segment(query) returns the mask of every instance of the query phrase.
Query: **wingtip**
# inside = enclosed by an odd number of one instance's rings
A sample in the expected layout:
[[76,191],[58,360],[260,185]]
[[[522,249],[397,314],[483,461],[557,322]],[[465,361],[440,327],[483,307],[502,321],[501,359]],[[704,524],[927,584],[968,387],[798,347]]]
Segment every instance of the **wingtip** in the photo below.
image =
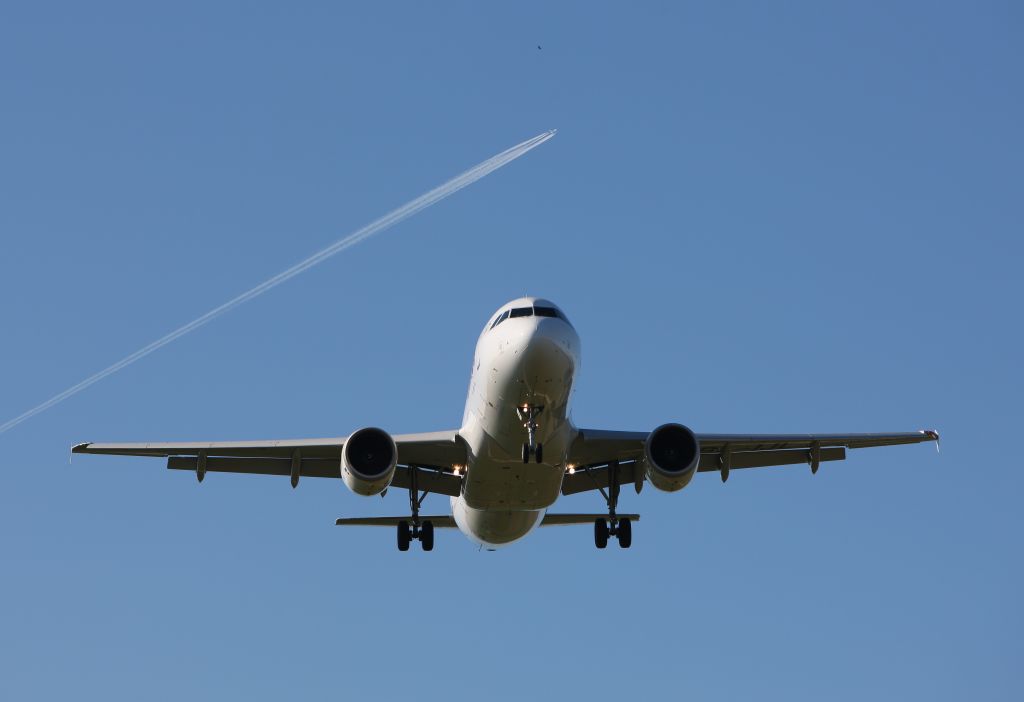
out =
[[84,452],[84,449],[90,445],[90,442],[84,442],[73,445],[69,454],[69,465],[73,465],[73,458],[74,454]]

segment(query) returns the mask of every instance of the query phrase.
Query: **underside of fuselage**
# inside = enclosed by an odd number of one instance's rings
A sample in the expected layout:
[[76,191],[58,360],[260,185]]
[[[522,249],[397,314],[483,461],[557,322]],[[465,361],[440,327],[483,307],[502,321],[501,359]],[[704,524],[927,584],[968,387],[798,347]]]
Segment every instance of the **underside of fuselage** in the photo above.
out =
[[495,510],[487,509],[479,510],[468,507],[461,498],[452,498],[452,512],[457,527],[471,540],[487,548],[495,548],[510,544],[523,538],[541,523],[545,514],[545,510]]

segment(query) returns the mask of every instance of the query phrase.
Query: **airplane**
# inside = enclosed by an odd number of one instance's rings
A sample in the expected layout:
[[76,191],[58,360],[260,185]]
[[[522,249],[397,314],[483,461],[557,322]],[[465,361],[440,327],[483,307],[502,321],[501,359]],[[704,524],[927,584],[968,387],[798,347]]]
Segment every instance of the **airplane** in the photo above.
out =
[[[200,483],[209,471],[288,476],[294,489],[302,477],[340,478],[351,491],[362,496],[383,495],[394,488],[408,490],[409,515],[394,517],[339,518],[335,524],[395,527],[399,551],[407,551],[415,539],[425,552],[434,549],[434,528],[457,528],[472,541],[490,550],[519,541],[540,526],[593,524],[595,547],[605,549],[611,536],[624,549],[632,544],[632,524],[640,515],[616,513],[621,488],[632,484],[638,494],[646,481],[659,491],[676,492],[686,487],[697,472],[717,472],[724,483],[733,469],[806,464],[814,475],[822,462],[845,460],[847,449],[939,441],[936,430],[901,433],[839,434],[698,434],[683,424],[671,422],[640,432],[577,428],[568,410],[582,351],[578,334],[561,309],[549,300],[525,296],[502,305],[489,319],[477,342],[461,429],[395,436],[377,427],[361,428],[346,437],[291,440],[164,443],[84,443],[72,446],[73,453],[166,457],[168,469],[193,471]],[[560,497],[590,491],[601,493],[607,510],[597,514],[554,514],[547,511]],[[451,515],[421,516],[422,500],[431,493],[450,496]]]

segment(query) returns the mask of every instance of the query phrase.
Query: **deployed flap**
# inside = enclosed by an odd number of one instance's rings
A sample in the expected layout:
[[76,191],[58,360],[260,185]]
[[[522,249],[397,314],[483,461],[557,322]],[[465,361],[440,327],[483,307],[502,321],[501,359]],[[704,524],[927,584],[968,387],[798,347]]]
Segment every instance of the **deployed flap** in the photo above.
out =
[[[292,459],[271,458],[206,457],[204,471],[289,476],[292,468]],[[321,458],[301,458],[299,475],[305,477],[340,478],[340,458],[325,459]],[[175,470],[197,471],[199,460],[196,456],[170,456],[167,461],[167,468]]]
[[[562,486],[562,495],[569,495],[594,490],[602,490],[609,487],[612,469],[611,465],[596,467],[588,467],[584,469],[577,469],[574,474],[568,474],[564,476]],[[621,486],[635,483],[637,479],[641,481],[645,479],[643,475],[636,476],[637,463],[631,462],[617,465],[618,477],[618,484]]]
[[[729,460],[730,469],[737,469],[802,464],[809,464],[812,460],[809,450],[786,449],[784,450],[740,451],[731,452]],[[708,453],[702,453],[698,470],[702,472],[721,471],[720,452]],[[818,461],[829,461],[844,460],[846,456],[846,449],[842,447],[820,449],[818,456]]]
[[461,493],[462,477],[453,473],[421,467],[412,467],[398,466],[389,487],[402,488],[408,488],[412,486],[411,474],[412,470],[417,470],[416,481],[417,490],[454,497],[458,497]]

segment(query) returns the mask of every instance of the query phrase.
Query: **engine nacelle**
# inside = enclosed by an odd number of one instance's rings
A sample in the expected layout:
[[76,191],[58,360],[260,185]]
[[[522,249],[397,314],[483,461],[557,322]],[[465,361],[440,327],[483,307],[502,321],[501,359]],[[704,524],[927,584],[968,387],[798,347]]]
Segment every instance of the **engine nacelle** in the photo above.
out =
[[670,423],[656,428],[648,437],[645,443],[643,456],[640,461],[641,467],[644,471],[649,482],[658,490],[672,492],[680,490],[688,484],[697,471],[700,459],[700,447],[697,438],[690,429],[680,424]]
[[371,427],[358,430],[348,437],[343,447],[341,458],[341,477],[347,487],[355,493],[365,496],[378,495],[388,487],[394,475],[398,459],[397,447],[391,435],[380,429]]

